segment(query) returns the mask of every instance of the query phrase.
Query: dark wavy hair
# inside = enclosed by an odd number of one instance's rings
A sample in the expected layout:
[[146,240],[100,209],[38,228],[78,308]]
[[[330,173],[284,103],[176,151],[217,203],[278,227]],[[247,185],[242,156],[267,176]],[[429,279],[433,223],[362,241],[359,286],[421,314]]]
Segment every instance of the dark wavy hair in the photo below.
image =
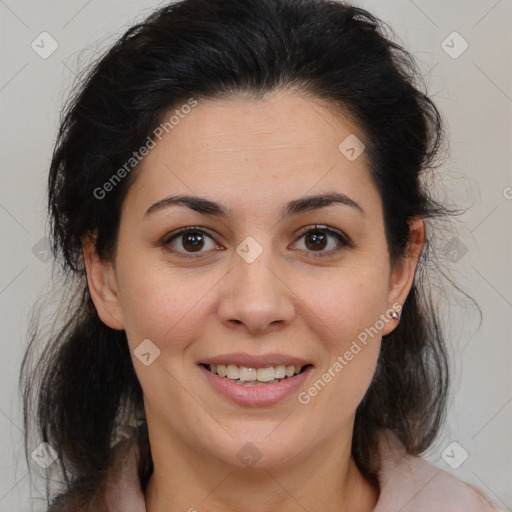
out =
[[[307,97],[321,100],[350,115],[363,132],[372,177],[382,199],[386,239],[392,265],[407,254],[411,221],[418,217],[428,220],[447,216],[448,210],[431,196],[424,180],[435,170],[445,138],[441,116],[427,93],[413,58],[390,35],[390,29],[367,11],[342,2],[327,0],[185,0],[162,7],[128,30],[85,74],[64,111],[50,167],[48,186],[51,239],[56,265],[68,292],[51,329],[44,335],[39,314],[32,315],[29,343],[19,378],[23,391],[25,432],[35,431],[39,440],[51,444],[58,456],[58,471],[66,490],[85,501],[98,490],[111,462],[112,448],[122,428],[135,428],[141,450],[139,473],[143,491],[153,470],[141,389],[133,367],[125,332],[111,329],[100,320],[88,290],[82,250],[82,237],[95,232],[97,251],[102,258],[111,259],[115,249],[122,202],[137,172],[137,167],[101,200],[94,193],[140,148],[170,110],[190,99],[228,99],[239,94],[257,99],[270,92],[289,88]],[[373,458],[374,432],[385,427],[396,432],[409,454],[422,454],[433,442],[445,417],[449,368],[443,334],[427,274],[433,254],[429,230],[428,238],[397,329],[384,338],[374,378],[356,413],[352,453],[359,470],[371,481],[377,482]],[[39,341],[47,341],[33,365]],[[26,433],[25,446],[28,455],[30,441]]]

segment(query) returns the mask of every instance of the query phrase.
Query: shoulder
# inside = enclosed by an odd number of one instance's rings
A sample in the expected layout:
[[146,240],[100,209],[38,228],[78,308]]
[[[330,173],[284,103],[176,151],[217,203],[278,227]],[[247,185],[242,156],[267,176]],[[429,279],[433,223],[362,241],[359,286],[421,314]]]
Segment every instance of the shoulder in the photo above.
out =
[[99,486],[92,492],[84,493],[71,490],[56,497],[46,512],[145,512],[144,496],[141,489],[138,471],[139,449],[136,436],[132,436],[118,443],[113,449],[108,471]]
[[73,491],[68,491],[57,496],[52,502],[50,506],[47,510],[47,512],[109,512],[104,501],[96,497],[92,498],[81,495]]
[[407,454],[403,445],[392,431],[387,430],[379,432],[378,442],[380,462],[381,466],[378,475],[381,491],[380,496],[375,512],[430,512],[438,511],[449,512],[500,512],[499,508],[493,503],[480,491],[453,476],[420,457]]
[[71,483],[71,487],[66,490],[54,498],[46,512],[109,512],[117,510],[115,498],[111,498],[113,484],[117,482],[119,475],[127,461],[127,455],[136,444],[132,438],[131,442],[125,441],[119,443],[112,448],[110,461],[108,470],[102,480],[96,484],[89,484],[81,483],[75,480]]
[[142,512],[146,510],[138,473],[138,465],[140,454],[136,431],[132,433],[112,447],[108,470],[98,486],[79,486],[75,483],[74,487],[59,495],[53,500],[46,512]]

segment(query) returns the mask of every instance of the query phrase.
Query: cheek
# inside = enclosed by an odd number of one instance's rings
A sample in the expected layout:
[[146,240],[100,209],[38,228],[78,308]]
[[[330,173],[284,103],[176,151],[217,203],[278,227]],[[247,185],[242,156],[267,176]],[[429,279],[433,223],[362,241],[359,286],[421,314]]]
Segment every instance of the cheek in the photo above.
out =
[[[127,336],[132,349],[144,339],[149,338],[163,351],[175,353],[182,350],[197,337],[197,333],[202,323],[197,319],[205,314],[204,309],[208,301],[208,291],[213,288],[218,277],[182,269],[178,270],[153,262],[144,266],[143,261],[132,260],[120,266],[120,299]],[[130,273],[130,268],[137,270]]]
[[[126,333],[132,356],[134,367],[148,404],[157,410],[164,411],[169,400],[180,410],[188,410],[190,415],[201,419],[201,411],[193,401],[190,394],[183,391],[183,385],[187,378],[185,359],[196,342],[204,337],[204,319],[210,314],[205,309],[209,304],[209,292],[219,279],[208,274],[188,273],[184,269],[176,270],[162,265],[134,260],[125,262],[123,269],[125,273],[119,272],[126,279],[121,279],[121,301]],[[142,342],[148,338],[151,342],[149,350],[151,361],[147,366],[137,358],[142,351],[137,347],[143,347]],[[128,267],[138,269],[130,273]]]
[[324,356],[318,369],[317,379],[301,396],[301,403],[311,405],[318,415],[328,410],[341,421],[346,420],[355,410],[364,396],[372,380],[380,351],[381,332],[384,324],[381,315],[386,311],[387,299],[387,278],[386,269],[377,265],[365,272],[340,271],[331,275],[329,279],[303,280],[303,294],[311,322],[310,329],[316,331],[316,338],[321,341]]
[[359,335],[375,328],[380,332],[382,328],[382,322],[379,316],[386,311],[388,295],[388,279],[384,268],[375,266],[365,272],[340,269],[321,278],[310,277],[303,279],[300,294],[303,298],[305,304],[310,311],[309,318],[313,320],[316,318],[323,327],[324,335],[320,338],[328,347],[331,354],[337,350],[344,350],[351,341],[357,339]]

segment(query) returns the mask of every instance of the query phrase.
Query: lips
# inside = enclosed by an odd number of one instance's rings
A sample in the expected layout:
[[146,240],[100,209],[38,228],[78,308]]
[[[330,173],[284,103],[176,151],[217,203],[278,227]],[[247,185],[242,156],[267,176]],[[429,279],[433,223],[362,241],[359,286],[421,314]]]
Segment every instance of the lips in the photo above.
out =
[[247,406],[260,406],[271,405],[284,399],[297,391],[312,370],[313,365],[306,360],[281,354],[271,354],[256,356],[245,354],[230,354],[212,357],[198,364],[200,369],[215,390],[237,404]]

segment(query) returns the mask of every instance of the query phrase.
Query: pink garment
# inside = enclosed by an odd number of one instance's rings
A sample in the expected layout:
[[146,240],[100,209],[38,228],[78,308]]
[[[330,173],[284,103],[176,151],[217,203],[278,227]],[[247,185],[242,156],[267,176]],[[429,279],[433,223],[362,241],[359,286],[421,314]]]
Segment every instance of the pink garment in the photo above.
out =
[[[380,486],[380,496],[374,512],[506,512],[492,503],[479,491],[421,458],[409,455],[405,452],[405,448],[394,433],[388,430],[384,430],[379,433],[379,452],[381,459],[381,469],[378,475]],[[117,444],[113,467],[108,476],[104,494],[86,509],[91,512],[146,512],[145,503],[137,473],[138,455],[138,446],[132,437]],[[76,512],[76,508],[72,506],[68,507],[65,501],[55,508],[51,507],[50,512]]]

